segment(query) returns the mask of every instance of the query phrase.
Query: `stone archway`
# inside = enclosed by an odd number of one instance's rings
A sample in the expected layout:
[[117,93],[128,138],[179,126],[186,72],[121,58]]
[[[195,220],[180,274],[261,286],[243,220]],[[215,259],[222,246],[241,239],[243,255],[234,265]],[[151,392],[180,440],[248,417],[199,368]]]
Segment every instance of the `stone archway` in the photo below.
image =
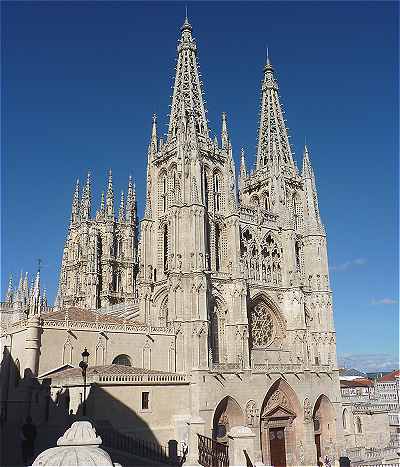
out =
[[239,404],[231,396],[227,396],[220,401],[214,413],[213,422],[212,437],[217,441],[224,444],[228,444],[228,439],[227,434],[233,426],[243,426],[245,423],[245,418],[242,410]]
[[296,443],[296,429],[299,422],[298,417],[301,412],[300,404],[293,390],[284,380],[280,379],[274,383],[268,392],[264,400],[260,413],[260,440],[263,464],[268,465],[273,465],[276,467],[285,467],[288,465],[296,465],[301,464]]
[[314,436],[316,447],[317,465],[322,465],[321,459],[323,460],[326,456],[330,459],[332,464],[336,456],[336,448],[335,444],[336,436],[336,415],[335,410],[330,400],[325,395],[321,395],[316,401],[313,412]]

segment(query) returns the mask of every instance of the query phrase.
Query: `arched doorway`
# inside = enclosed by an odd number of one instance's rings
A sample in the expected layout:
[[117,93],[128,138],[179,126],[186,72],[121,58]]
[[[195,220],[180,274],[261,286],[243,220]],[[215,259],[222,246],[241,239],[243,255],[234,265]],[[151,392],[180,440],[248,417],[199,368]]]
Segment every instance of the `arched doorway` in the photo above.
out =
[[227,396],[220,401],[215,411],[213,419],[213,424],[212,437],[217,441],[224,444],[228,444],[228,439],[227,434],[233,426],[244,426],[244,414],[239,404],[230,396]]
[[264,400],[260,414],[260,438],[263,463],[267,465],[272,465],[276,467],[286,467],[286,465],[294,465],[299,464],[296,446],[296,427],[298,414],[300,413],[300,405],[294,392],[284,380],[278,380],[269,390]]
[[314,435],[316,447],[317,461],[318,465],[322,465],[322,461],[326,456],[330,459],[332,464],[336,454],[335,440],[336,438],[336,420],[334,407],[330,401],[325,395],[321,395],[317,400],[314,407],[313,413]]

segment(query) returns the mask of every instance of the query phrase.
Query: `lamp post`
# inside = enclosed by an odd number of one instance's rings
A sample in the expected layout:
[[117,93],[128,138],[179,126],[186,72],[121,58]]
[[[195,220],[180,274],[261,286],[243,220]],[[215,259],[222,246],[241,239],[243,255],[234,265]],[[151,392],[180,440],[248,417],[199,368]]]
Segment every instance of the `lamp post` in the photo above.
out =
[[81,369],[84,382],[84,390],[83,399],[82,410],[83,416],[86,416],[86,377],[88,365],[89,352],[88,352],[86,346],[85,348],[81,355],[82,355],[82,361],[78,364]]

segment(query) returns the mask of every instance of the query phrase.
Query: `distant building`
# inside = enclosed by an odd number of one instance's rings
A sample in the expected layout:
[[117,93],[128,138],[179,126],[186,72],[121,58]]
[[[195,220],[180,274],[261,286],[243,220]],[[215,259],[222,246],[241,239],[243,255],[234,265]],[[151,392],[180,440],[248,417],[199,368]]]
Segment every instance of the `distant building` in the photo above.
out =
[[342,413],[342,424],[344,432],[347,454],[353,465],[365,465],[370,463],[374,464],[386,462],[397,463],[399,459],[399,435],[393,425],[399,422],[394,413],[390,413],[389,404],[381,402],[378,396],[377,383],[367,378],[361,377],[363,373],[353,369],[344,371],[342,368],[340,379],[343,412]]

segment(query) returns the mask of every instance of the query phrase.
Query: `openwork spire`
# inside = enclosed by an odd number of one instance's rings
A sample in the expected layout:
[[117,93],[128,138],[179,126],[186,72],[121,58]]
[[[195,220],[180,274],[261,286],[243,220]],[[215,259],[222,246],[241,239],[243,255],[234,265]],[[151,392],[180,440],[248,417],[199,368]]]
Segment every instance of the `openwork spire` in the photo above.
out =
[[303,158],[302,173],[302,178],[305,179],[309,178],[313,180],[314,182],[314,174],[309,157],[309,154],[307,145],[305,145],[304,148]]
[[129,222],[135,222],[136,213],[136,199],[135,188],[132,182],[132,178],[133,177],[129,176],[126,207],[126,220]]
[[110,168],[109,172],[108,185],[106,199],[106,211],[107,217],[112,218],[114,218],[114,194],[113,189],[112,172]]
[[261,113],[258,140],[256,169],[267,167],[272,170],[274,165],[277,164],[280,170],[285,166],[289,168],[289,173],[295,175],[295,168],[289,142],[288,132],[285,123],[278,93],[278,85],[274,75],[274,71],[269,59],[267,56],[267,61],[264,70],[264,76],[262,84],[261,109]]
[[223,149],[227,149],[229,144],[229,137],[227,125],[226,113],[224,111],[222,114],[222,128],[221,135],[222,147]]
[[90,219],[91,215],[91,175],[88,171],[86,183],[84,187],[82,195],[81,208],[81,218],[82,220],[86,220]]
[[189,116],[193,115],[195,123],[196,133],[208,137],[208,128],[205,109],[202,94],[201,82],[199,76],[197,60],[197,47],[192,35],[192,28],[186,16],[186,18],[181,30],[181,36],[178,45],[178,54],[175,79],[168,132],[168,139],[175,137],[181,128],[186,128]]
[[79,179],[77,179],[74,193],[73,197],[71,213],[71,223],[74,223],[78,221],[79,217],[79,194],[80,190],[79,185]]
[[245,179],[247,176],[248,175],[247,170],[245,157],[245,153],[244,148],[241,149],[240,160],[240,176],[241,180]]
[[314,172],[310,160],[309,153],[307,145],[305,145],[304,150],[303,156],[302,173],[302,179],[303,179],[306,198],[306,204],[310,223],[315,222],[318,224],[321,224],[321,222],[318,203],[318,199],[316,186]]

